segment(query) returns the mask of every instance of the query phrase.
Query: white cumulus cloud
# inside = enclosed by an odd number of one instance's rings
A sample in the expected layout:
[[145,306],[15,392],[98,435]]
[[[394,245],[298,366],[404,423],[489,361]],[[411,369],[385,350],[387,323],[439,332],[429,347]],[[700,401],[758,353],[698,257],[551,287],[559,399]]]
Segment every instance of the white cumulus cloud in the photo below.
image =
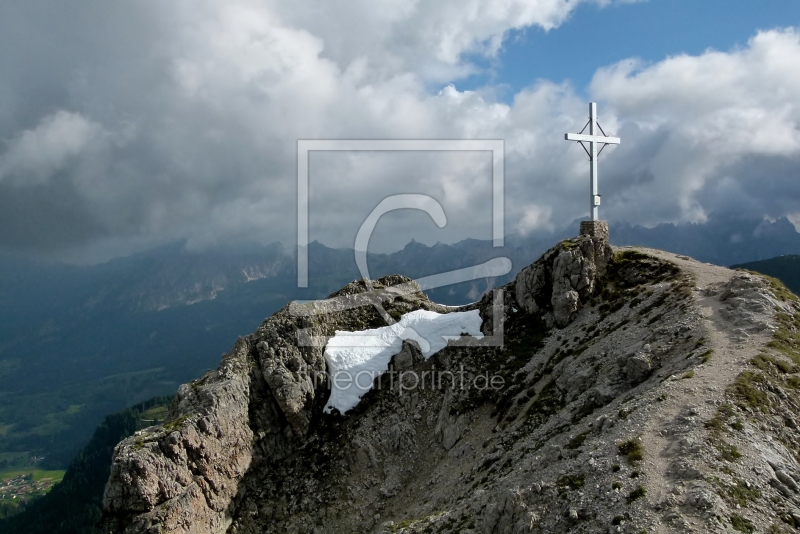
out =
[[[780,199],[775,190],[785,186],[785,193],[800,191],[793,183],[800,170],[800,67],[800,32],[795,29],[760,31],[744,48],[730,52],[708,51],[698,56],[675,56],[649,66],[630,60],[597,71],[591,85],[592,94],[609,105],[613,114],[622,124],[623,132],[629,132],[626,145],[633,147],[613,170],[639,184],[616,183],[638,201],[625,204],[628,218],[649,222],[667,219],[702,219],[711,211],[721,209],[736,210],[735,189],[748,192],[755,202],[753,206],[741,206],[772,215],[786,215],[786,201],[797,202],[797,195]],[[770,166],[788,164],[792,170],[788,175],[770,172]],[[773,187],[762,189],[766,182],[773,182]],[[634,168],[639,178],[630,175]]]
[[[98,5],[78,0],[43,11],[26,3],[0,17],[0,184],[0,225],[16,230],[0,236],[0,245],[48,250],[117,243],[115,251],[186,236],[198,245],[242,237],[293,244],[296,224],[297,139],[503,139],[505,144],[505,229],[529,233],[568,223],[588,212],[588,163],[581,148],[564,141],[563,133],[580,130],[586,120],[587,102],[562,80],[543,80],[518,92],[506,103],[496,101],[494,86],[466,92],[458,88],[462,77],[478,68],[468,60],[474,54],[497,55],[509,31],[534,26],[549,29],[565,23],[579,0],[495,0],[384,2],[177,1]],[[598,70],[589,88],[605,131],[622,136],[622,144],[603,151],[600,167],[601,216],[638,223],[702,219],[714,211],[746,210],[774,217],[800,212],[800,33],[793,28],[759,32],[743,48],[671,57],[648,65],[633,58]],[[315,153],[310,158],[310,238],[335,246],[351,246],[362,221],[386,195],[406,193],[430,194],[443,205],[449,224],[438,230],[423,213],[393,213],[379,223],[371,243],[378,250],[397,248],[413,237],[428,242],[491,237],[491,161],[484,153]]]

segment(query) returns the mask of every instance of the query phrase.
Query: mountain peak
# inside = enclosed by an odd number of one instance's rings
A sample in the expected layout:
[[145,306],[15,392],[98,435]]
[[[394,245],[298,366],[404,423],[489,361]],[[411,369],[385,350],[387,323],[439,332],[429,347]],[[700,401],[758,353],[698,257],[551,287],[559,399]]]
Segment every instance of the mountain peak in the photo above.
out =
[[[407,277],[385,277],[368,286],[356,281],[326,300],[285,307],[249,336],[240,339],[216,371],[180,388],[165,424],[140,431],[117,446],[104,500],[106,532],[136,532],[157,526],[161,532],[270,532],[309,531],[310,525],[319,532],[521,532],[602,532],[619,525],[634,533],[660,524],[677,531],[689,524],[709,532],[719,528],[719,520],[749,525],[750,531],[763,531],[789,517],[800,473],[791,451],[799,446],[795,433],[785,431],[786,421],[799,419],[796,356],[789,348],[800,341],[794,321],[800,321],[798,299],[771,280],[652,249],[612,248],[602,239],[585,236],[561,242],[517,275],[516,280],[466,307],[452,309],[430,302]],[[332,388],[343,388],[346,377],[326,375],[324,340],[340,331],[368,333],[409,313],[444,313],[470,310],[480,315],[482,340],[463,334],[426,360],[426,340],[405,331],[384,375],[360,377],[368,390],[345,416],[323,410]]]
[[412,238],[405,246],[402,250],[419,249],[424,249],[431,248],[429,247],[423,243],[419,242]]

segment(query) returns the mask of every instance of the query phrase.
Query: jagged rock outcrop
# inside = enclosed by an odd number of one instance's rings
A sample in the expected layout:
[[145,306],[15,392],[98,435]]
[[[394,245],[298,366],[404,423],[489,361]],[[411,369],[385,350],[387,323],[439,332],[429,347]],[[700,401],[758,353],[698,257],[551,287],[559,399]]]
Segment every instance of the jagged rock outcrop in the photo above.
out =
[[[446,311],[446,307],[431,303],[414,282],[399,276],[389,276],[373,282],[369,300],[365,300],[366,288],[363,282],[354,282],[333,294],[331,299],[300,306],[292,303],[269,319],[252,335],[238,340],[232,351],[224,356],[220,367],[200,379],[180,387],[164,425],[151,427],[120,443],[116,449],[104,497],[105,529],[110,532],[224,532],[231,523],[231,504],[241,481],[255,459],[279,460],[304,443],[314,414],[318,416],[328,390],[325,362],[323,357],[324,339],[339,329],[357,330],[382,325],[382,317],[368,304],[381,301],[386,310],[396,316],[418,309]],[[308,336],[320,336],[322,343],[304,345],[299,341]]]
[[582,235],[576,239],[563,242],[547,252],[533,264],[523,269],[516,277],[515,288],[517,303],[530,313],[546,312],[546,317],[560,327],[566,326],[585,302],[595,293],[597,280],[604,278],[606,267],[613,255],[611,247],[607,240],[586,235]]
[[160,427],[152,427],[121,443],[116,449],[109,481],[104,497],[104,507],[109,517],[109,528],[133,532],[188,532],[199,525],[211,532],[224,532],[230,523],[228,509],[231,499],[238,491],[238,482],[251,465],[253,432],[249,424],[250,402],[257,401],[259,396],[251,393],[247,354],[249,347],[247,341],[239,340],[231,353],[225,356],[218,370],[208,374],[199,382],[180,386],[172,407],[172,422]]
[[[105,497],[105,532],[374,533],[679,532],[787,532],[800,525],[800,352],[800,302],[774,281],[654,250],[611,249],[604,239],[586,236],[561,243],[500,290],[504,298],[489,293],[471,307],[480,310],[485,335],[503,332],[503,344],[451,345],[425,361],[414,342],[406,342],[392,360],[392,372],[413,373],[418,380],[382,380],[346,415],[322,413],[329,385],[324,374],[323,341],[337,330],[363,330],[418,308],[444,312],[400,276],[379,280],[371,293],[362,282],[351,284],[327,300],[282,310],[251,335],[239,340],[217,371],[181,388],[167,424],[142,431],[117,446]],[[380,299],[383,311],[371,305]]]

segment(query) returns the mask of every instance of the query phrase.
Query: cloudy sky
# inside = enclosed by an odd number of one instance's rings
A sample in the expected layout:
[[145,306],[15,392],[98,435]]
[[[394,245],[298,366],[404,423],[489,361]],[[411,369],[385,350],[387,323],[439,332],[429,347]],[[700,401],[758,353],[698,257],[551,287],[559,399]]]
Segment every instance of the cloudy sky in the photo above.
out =
[[[409,1],[145,0],[126,2],[66,0],[55,3],[9,2],[0,3],[0,247],[77,261],[94,261],[186,237],[193,248],[240,239],[296,244],[297,139],[502,139],[505,143],[505,233],[547,232],[588,214],[588,161],[579,146],[563,141],[563,134],[583,128],[589,100],[597,101],[603,129],[622,138],[622,144],[604,151],[600,164],[601,217],[641,224],[704,220],[712,212],[737,212],[800,222],[800,11],[795,0],[463,0]],[[442,204],[448,220],[441,230],[423,212],[408,210],[384,216],[373,236],[369,250],[392,251],[412,238],[428,243],[491,237],[491,157],[486,153],[313,152],[309,161],[309,237],[333,246],[352,246],[358,228],[384,196],[401,193],[427,194]]]

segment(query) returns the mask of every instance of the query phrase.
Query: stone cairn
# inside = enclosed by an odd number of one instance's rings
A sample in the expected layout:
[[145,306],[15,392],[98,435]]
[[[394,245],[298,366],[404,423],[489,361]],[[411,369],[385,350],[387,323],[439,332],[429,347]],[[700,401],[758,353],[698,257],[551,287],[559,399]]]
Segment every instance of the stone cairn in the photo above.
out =
[[609,230],[607,221],[595,220],[591,221],[581,221],[579,235],[583,236],[584,235],[589,236],[606,241],[609,241]]

